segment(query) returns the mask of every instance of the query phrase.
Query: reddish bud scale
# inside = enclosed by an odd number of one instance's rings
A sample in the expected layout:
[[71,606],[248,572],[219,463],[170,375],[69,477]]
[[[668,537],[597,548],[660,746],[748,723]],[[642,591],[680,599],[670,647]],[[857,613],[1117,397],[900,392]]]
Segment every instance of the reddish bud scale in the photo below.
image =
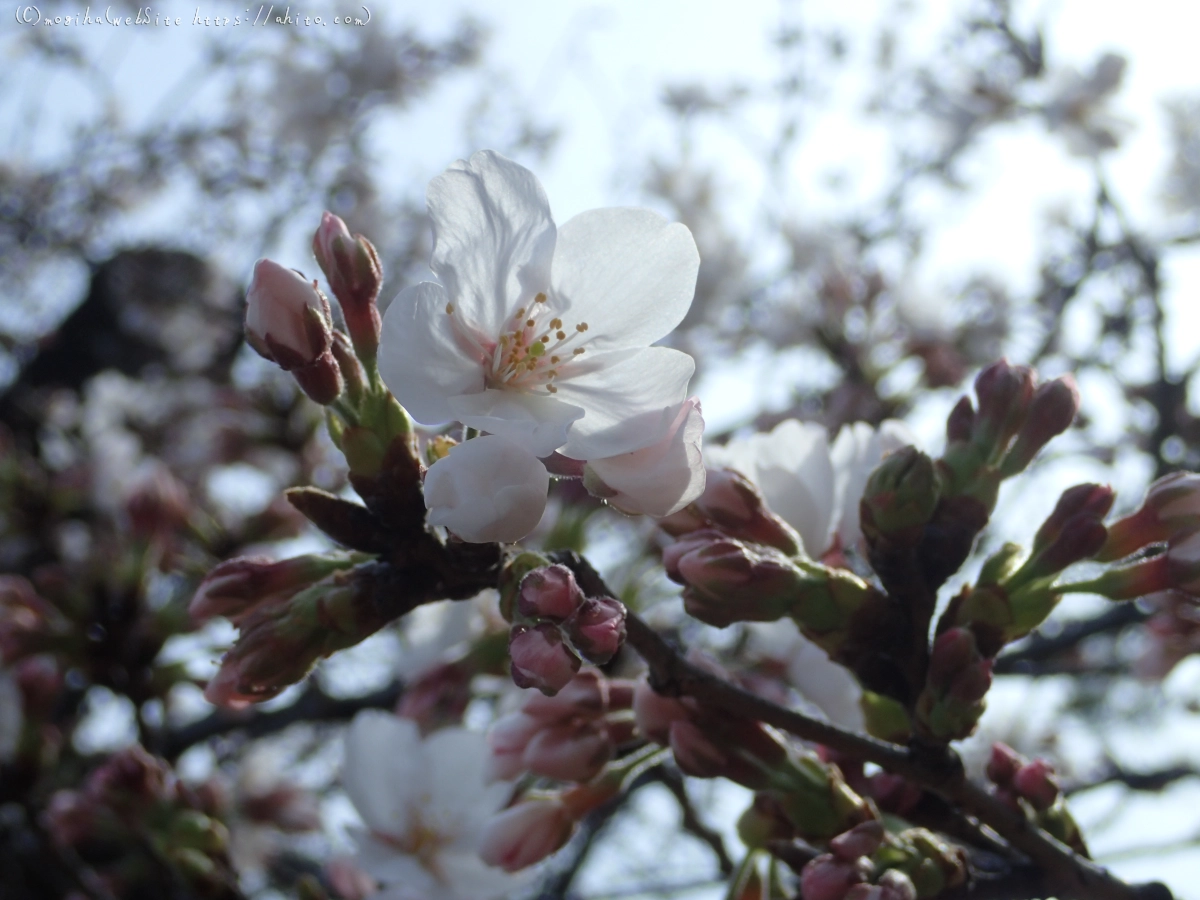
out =
[[373,245],[361,235],[351,236],[343,221],[332,213],[324,212],[320,226],[314,235],[312,249],[341,307],[353,345],[360,358],[373,361],[377,352],[381,327],[381,319],[376,300],[383,282],[381,263]]

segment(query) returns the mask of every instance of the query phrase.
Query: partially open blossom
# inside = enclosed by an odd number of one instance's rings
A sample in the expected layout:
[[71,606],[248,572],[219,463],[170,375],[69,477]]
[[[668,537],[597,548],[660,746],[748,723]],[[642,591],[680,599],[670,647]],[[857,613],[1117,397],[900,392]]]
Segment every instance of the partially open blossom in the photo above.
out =
[[477,854],[486,819],[504,803],[511,789],[506,783],[485,784],[483,774],[486,751],[482,735],[459,728],[444,728],[422,738],[417,724],[380,711],[363,711],[356,716],[346,735],[343,785],[367,828],[352,833],[358,845],[357,866],[383,884],[387,896],[418,900],[435,897],[441,900],[494,900],[508,895],[520,882],[488,866]]
[[605,665],[615,656],[625,639],[626,608],[621,602],[609,597],[586,598],[571,616],[563,625],[563,630],[574,648],[588,661],[597,665]]
[[524,799],[493,817],[484,826],[479,853],[486,863],[512,873],[525,868],[547,857],[565,844],[574,830],[575,821],[568,807],[557,797]]
[[441,283],[422,283],[402,291],[386,312],[379,360],[385,383],[418,422],[432,424],[452,420],[513,440],[542,457],[560,449],[568,458],[592,460],[629,453],[658,443],[663,412],[683,402],[694,364],[689,356],[671,348],[649,346],[679,324],[691,304],[699,261],[695,243],[687,228],[647,210],[619,208],[588,211],[556,229],[544,192],[531,172],[492,151],[479,151],[467,161],[459,161],[429,184],[427,199],[434,232],[434,249],[430,265]]
[[520,614],[528,618],[545,618],[562,621],[573,614],[585,597],[576,583],[572,570],[562,565],[553,565],[536,569],[525,576],[521,581],[517,605]]
[[660,517],[673,514],[700,496],[705,486],[705,471],[701,451],[704,424],[698,399],[692,398],[685,401],[674,411],[664,411],[664,418],[669,420],[662,438],[651,446],[620,455],[590,460],[585,468],[584,483],[592,493],[625,512]]
[[445,526],[467,542],[518,541],[536,527],[544,512],[549,476],[544,466],[530,451],[500,435],[483,435],[453,447],[446,456],[433,464],[426,474],[424,490],[429,524]]
[[563,640],[557,628],[549,623],[532,627],[516,626],[512,629],[509,646],[512,676],[515,683],[522,688],[536,688],[548,695],[553,695],[569,683],[579,669],[581,661]]
[[315,402],[330,404],[342,391],[341,373],[331,353],[332,318],[328,300],[299,273],[267,259],[260,259],[255,264],[253,278],[247,293],[245,331],[248,343],[261,355],[293,373],[301,387]]

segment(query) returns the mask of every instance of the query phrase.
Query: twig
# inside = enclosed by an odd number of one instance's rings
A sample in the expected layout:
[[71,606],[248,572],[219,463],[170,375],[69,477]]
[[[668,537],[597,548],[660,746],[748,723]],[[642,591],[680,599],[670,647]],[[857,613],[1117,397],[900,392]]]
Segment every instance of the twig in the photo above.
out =
[[1034,663],[1043,662],[1074,648],[1083,640],[1094,635],[1118,631],[1131,624],[1144,621],[1150,615],[1132,603],[1123,603],[1106,610],[1094,617],[1064,624],[1060,632],[1053,635],[1035,635],[1022,646],[999,657],[996,661],[994,669],[995,674],[1023,674],[1034,669]]

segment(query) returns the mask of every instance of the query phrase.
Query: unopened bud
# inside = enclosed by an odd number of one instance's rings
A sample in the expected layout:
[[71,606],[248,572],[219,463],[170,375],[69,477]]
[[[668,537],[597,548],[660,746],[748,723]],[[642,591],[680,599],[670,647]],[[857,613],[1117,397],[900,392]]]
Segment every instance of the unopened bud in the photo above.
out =
[[794,561],[773,548],[748,544],[721,535],[717,532],[698,532],[680,542],[682,552],[668,547],[663,557],[668,573],[688,586],[683,598],[689,614],[712,626],[723,627],[738,621],[774,621],[790,613],[805,588],[816,589],[826,593],[825,579],[810,575]]
[[264,557],[239,557],[221,562],[210,571],[200,583],[189,605],[189,614],[196,623],[218,615],[237,621],[261,603],[285,598],[311,585],[335,571],[354,565],[354,557],[348,554],[330,553],[305,555],[276,562]]
[[360,235],[351,236],[343,221],[332,213],[324,212],[320,226],[313,237],[313,252],[342,308],[347,328],[357,354],[365,361],[373,361],[376,355],[381,327],[381,320],[376,301],[382,284],[382,270],[378,255],[371,243]]
[[974,382],[978,403],[974,441],[977,445],[990,448],[989,457],[993,457],[1006,446],[1019,429],[1026,416],[1029,404],[1034,394],[1035,376],[1034,370],[1026,366],[1013,366],[1003,359],[981,371]]
[[853,861],[847,861],[830,854],[823,854],[810,861],[803,869],[800,876],[801,896],[806,900],[844,900],[851,887],[864,883],[869,878],[873,868],[871,861],[865,858]]
[[1080,408],[1080,394],[1073,378],[1068,374],[1042,384],[1035,391],[1029,403],[1027,413],[1015,440],[1001,464],[1001,472],[1004,477],[1009,477],[1023,471],[1043,447],[1053,438],[1067,430],[1073,422]]
[[862,528],[869,544],[888,538],[915,541],[919,535],[919,529],[929,522],[939,501],[941,488],[939,475],[932,459],[913,446],[906,446],[886,456],[869,477],[860,504]]
[[757,487],[743,475],[731,469],[708,469],[704,492],[692,507],[705,519],[730,536],[750,542],[773,547],[790,556],[801,553],[802,545],[796,531],[782,519],[770,511]]
[[512,872],[518,871],[544,859],[564,845],[573,833],[576,823],[566,805],[557,796],[548,798],[523,800],[495,815],[484,825],[480,844],[479,853],[485,863]]
[[670,726],[676,721],[689,719],[695,715],[694,710],[681,700],[659,694],[650,686],[647,680],[643,678],[638,681],[634,692],[633,709],[639,730],[648,738],[660,744],[666,745],[669,741]]
[[616,749],[600,723],[583,721],[542,728],[532,736],[523,752],[523,761],[527,770],[537,775],[562,781],[587,782],[594,778],[613,757]]
[[1195,530],[1177,536],[1173,536],[1168,546],[1167,556],[1167,565],[1171,586],[1194,597],[1200,596],[1200,526]]
[[850,861],[865,856],[871,856],[881,846],[885,833],[884,825],[878,820],[871,820],[857,825],[830,840],[829,845],[831,852],[840,859]]
[[191,512],[191,503],[187,488],[164,466],[160,464],[153,466],[137,477],[127,492],[125,500],[125,508],[133,536],[144,539],[164,538],[186,525]]
[[587,661],[597,665],[605,665],[616,655],[625,639],[626,608],[617,600],[608,597],[586,598],[563,625],[563,630],[573,646]]
[[581,665],[581,661],[564,642],[557,628],[549,623],[530,627],[518,625],[513,627],[510,636],[509,648],[513,681],[521,688],[536,688],[546,695],[553,696],[570,682]]
[[1013,776],[1012,783],[1013,789],[1037,810],[1045,810],[1050,808],[1060,795],[1061,789],[1052,767],[1045,759],[1034,759],[1020,767]]
[[937,637],[932,650],[926,685],[918,699],[916,710],[918,724],[937,740],[964,738],[972,732],[984,708],[983,699],[991,686],[993,660],[980,654],[973,633],[967,627],[949,628]]
[[975,410],[969,398],[964,395],[953,408],[947,419],[946,431],[948,444],[967,443],[971,441],[975,423]]
[[575,580],[574,573],[565,566],[557,564],[535,569],[524,576],[520,583],[517,610],[520,615],[528,619],[549,619],[559,621],[565,620],[574,613],[583,601],[584,597]]
[[986,769],[986,774],[989,780],[1001,788],[1010,786],[1016,773],[1021,766],[1025,765],[1026,761],[1020,754],[1002,742],[994,742]]

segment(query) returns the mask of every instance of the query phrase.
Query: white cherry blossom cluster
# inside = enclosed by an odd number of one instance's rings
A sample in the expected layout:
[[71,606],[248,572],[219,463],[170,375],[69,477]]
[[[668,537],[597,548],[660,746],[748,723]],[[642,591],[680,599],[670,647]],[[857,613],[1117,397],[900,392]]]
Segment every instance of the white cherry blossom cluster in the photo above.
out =
[[695,363],[686,353],[652,344],[676,328],[692,302],[700,257],[689,229],[644,209],[612,208],[587,211],[556,228],[544,192],[532,172],[491,151],[481,151],[432,180],[426,197],[435,235],[431,267],[439,282],[424,282],[403,290],[386,311],[379,354],[380,374],[392,393],[418,422],[431,426],[454,420],[482,434],[455,447],[429,469],[424,487],[429,521],[469,541],[512,541],[534,529],[543,514],[550,472],[583,477],[589,491],[625,511],[664,517],[691,502],[704,489],[699,402],[686,396]]

